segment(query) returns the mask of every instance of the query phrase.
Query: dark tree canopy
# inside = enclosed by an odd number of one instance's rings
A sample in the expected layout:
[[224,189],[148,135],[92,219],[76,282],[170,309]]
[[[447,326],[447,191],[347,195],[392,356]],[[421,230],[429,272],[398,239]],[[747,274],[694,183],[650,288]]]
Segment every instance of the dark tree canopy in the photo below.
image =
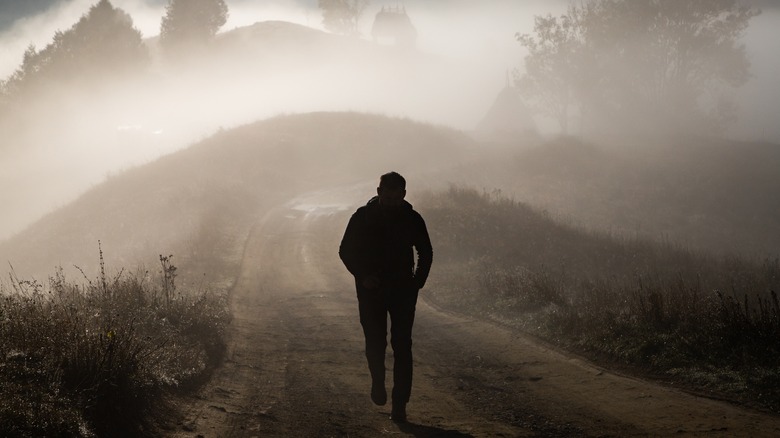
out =
[[565,133],[573,120],[578,119],[586,130],[601,127],[606,124],[629,126],[640,121],[650,130],[661,124],[670,124],[680,130],[699,131],[721,127],[734,118],[735,108],[728,98],[728,91],[745,83],[749,77],[749,63],[744,46],[739,43],[752,17],[760,13],[733,0],[589,0],[578,6],[572,5],[561,17],[535,17],[534,36],[517,34],[517,39],[528,51],[525,61],[525,73],[516,72],[516,84],[537,110],[557,119]]
[[79,80],[86,82],[103,77],[112,77],[118,74],[127,74],[136,72],[147,65],[148,53],[139,31],[134,27],[131,17],[121,9],[113,7],[108,0],[100,0],[68,30],[56,32],[52,42],[39,52],[32,45],[26,50],[21,67],[3,84],[5,94],[12,94],[35,84],[68,82]]
[[160,43],[165,49],[175,49],[184,46],[203,45],[213,39],[219,29],[226,23],[228,15],[228,8],[224,0],[171,0],[166,8],[166,13],[162,20],[161,26]]
[[318,5],[323,14],[323,25],[329,31],[346,35],[359,35],[358,24],[361,16],[369,2],[366,0],[318,0]]

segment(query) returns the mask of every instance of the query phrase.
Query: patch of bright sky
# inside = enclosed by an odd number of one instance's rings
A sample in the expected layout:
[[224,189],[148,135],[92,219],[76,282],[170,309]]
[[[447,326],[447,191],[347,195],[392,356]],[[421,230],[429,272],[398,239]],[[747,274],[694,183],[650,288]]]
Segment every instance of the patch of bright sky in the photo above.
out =
[[[467,56],[474,54],[491,54],[511,56],[518,59],[518,45],[514,39],[514,33],[520,30],[529,31],[533,23],[533,15],[563,10],[564,0],[543,2],[539,1],[495,0],[488,2],[468,0],[450,0],[446,1],[406,1],[406,8],[419,31],[420,48],[444,55]],[[20,65],[25,50],[31,43],[40,49],[50,43],[56,31],[71,28],[96,0],[71,0],[60,2],[36,15],[20,18],[7,29],[0,31],[0,77],[7,77]],[[314,1],[286,0],[267,1],[236,0],[227,2],[229,7],[229,18],[223,30],[249,25],[259,21],[276,20],[288,21],[314,28],[322,28],[321,14]],[[112,4],[128,12],[145,38],[157,36],[166,2],[155,0],[112,0]],[[399,4],[395,2],[374,1],[369,4],[360,23],[362,33],[368,37],[373,17],[382,6]]]
[[[0,31],[0,78],[4,78],[11,74],[21,63],[24,51],[31,44],[40,49],[51,42],[56,31],[71,28],[97,0],[71,0],[59,2],[35,15],[19,18],[9,27]],[[321,18],[318,11],[293,0],[280,0],[273,2],[247,1],[229,1],[229,18],[223,30],[249,25],[259,21],[274,20],[289,21],[313,27],[320,27]],[[125,11],[132,17],[135,26],[145,38],[153,37],[159,34],[160,23],[165,11],[166,2],[145,0],[110,0],[113,5]]]

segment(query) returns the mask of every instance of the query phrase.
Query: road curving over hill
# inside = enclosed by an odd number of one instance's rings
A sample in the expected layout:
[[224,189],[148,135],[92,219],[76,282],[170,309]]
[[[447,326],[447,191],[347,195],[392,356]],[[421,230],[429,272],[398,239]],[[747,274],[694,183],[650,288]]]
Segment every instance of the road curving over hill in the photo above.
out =
[[270,211],[254,228],[247,239],[241,271],[230,297],[234,315],[226,361],[197,395],[181,402],[182,419],[166,432],[172,437],[348,437],[405,436],[425,437],[626,436],[780,436],[780,418],[742,409],[736,406],[616,374],[550,348],[522,334],[480,320],[443,311],[428,304],[422,290],[414,330],[415,378],[411,402],[408,406],[410,424],[398,425],[389,420],[389,406],[375,407],[369,399],[370,380],[362,351],[363,342],[353,284],[337,256],[337,244],[356,199],[323,202],[324,196],[299,197]]

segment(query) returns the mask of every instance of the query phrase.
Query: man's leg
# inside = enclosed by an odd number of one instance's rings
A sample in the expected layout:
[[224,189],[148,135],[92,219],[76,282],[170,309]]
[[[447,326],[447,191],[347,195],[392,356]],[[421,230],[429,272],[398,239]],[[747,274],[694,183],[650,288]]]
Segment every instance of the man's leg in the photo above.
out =
[[387,343],[387,308],[383,294],[375,290],[364,290],[358,289],[358,295],[360,322],[363,329],[365,340],[365,352],[372,380],[371,398],[376,405],[385,405],[387,397],[385,386],[385,354]]
[[405,407],[410,397],[412,383],[413,367],[412,344],[412,330],[418,293],[416,288],[398,290],[396,295],[391,297],[389,307],[391,322],[391,341],[394,355],[393,378],[394,384],[392,393],[393,407],[393,419],[405,422]]

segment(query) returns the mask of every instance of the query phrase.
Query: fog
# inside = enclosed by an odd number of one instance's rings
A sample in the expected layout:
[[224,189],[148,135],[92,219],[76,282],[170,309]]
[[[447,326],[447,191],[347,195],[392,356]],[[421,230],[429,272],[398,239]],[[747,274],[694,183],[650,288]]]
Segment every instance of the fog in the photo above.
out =
[[780,87],[777,87],[777,78],[780,78],[780,53],[775,42],[780,38],[780,4],[768,1],[763,4],[759,3],[763,13],[753,19],[744,40],[752,66],[751,70],[753,77],[747,84],[738,91],[738,98],[742,111],[739,122],[732,131],[733,136],[741,139],[761,140],[780,144],[780,126],[777,122],[780,118]]
[[[152,73],[104,86],[92,96],[66,89],[51,90],[0,126],[5,129],[0,166],[0,206],[0,240],[13,234],[51,210],[66,203],[113,174],[180,149],[215,132],[280,114],[320,111],[361,111],[408,118],[468,131],[474,129],[506,83],[507,72],[522,67],[523,50],[513,35],[532,31],[534,15],[563,13],[569,1],[464,0],[403,2],[418,33],[416,50],[406,51],[372,43],[368,37],[374,14],[386,3],[377,1],[370,3],[360,23],[363,40],[322,34],[321,15],[314,1],[227,1],[231,13],[217,40],[221,52],[204,54],[176,66],[165,64],[155,47],[166,0],[112,0],[111,4],[128,12],[152,49]],[[728,134],[736,138],[780,142],[780,94],[775,78],[780,77],[780,58],[775,47],[780,27],[780,9],[766,2],[763,14],[754,19],[745,40],[753,66],[753,79],[737,93],[744,115]],[[41,8],[11,20],[4,18],[0,36],[0,77],[6,78],[20,65],[25,48],[33,43],[39,50],[51,41],[55,31],[69,29],[97,0],[40,2]],[[544,131],[545,120],[537,121]]]

